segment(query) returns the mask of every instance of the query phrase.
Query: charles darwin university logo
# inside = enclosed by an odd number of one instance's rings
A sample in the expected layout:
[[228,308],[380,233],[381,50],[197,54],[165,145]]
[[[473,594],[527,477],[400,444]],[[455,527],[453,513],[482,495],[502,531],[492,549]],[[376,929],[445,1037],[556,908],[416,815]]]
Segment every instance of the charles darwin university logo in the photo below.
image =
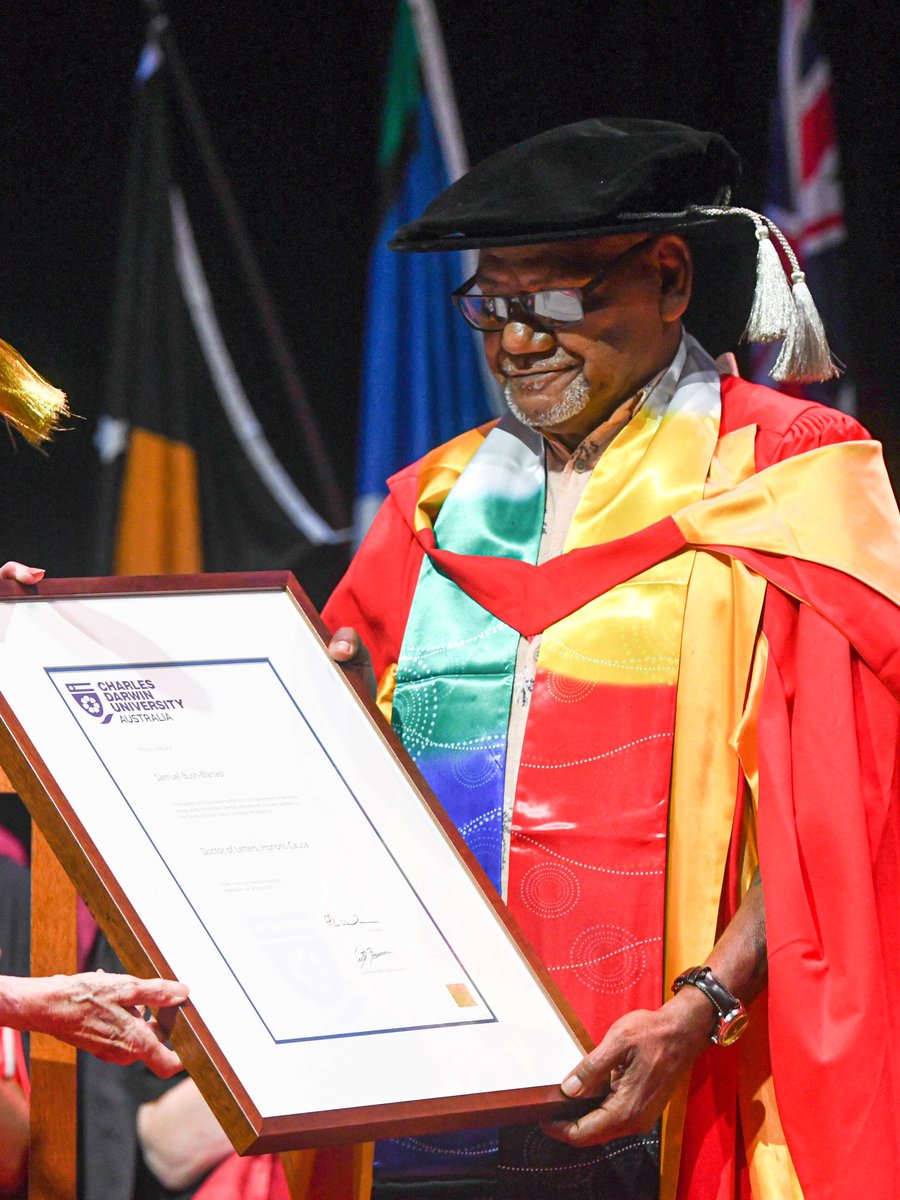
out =
[[73,700],[84,712],[93,717],[99,719],[101,724],[108,724],[112,718],[112,713],[104,713],[103,703],[93,685],[85,683],[67,683],[66,686]]
[[72,701],[86,714],[104,725],[115,719],[118,724],[130,724],[171,721],[184,710],[185,702],[183,698],[165,698],[158,695],[156,682],[152,679],[118,679],[112,676],[101,678],[94,683],[69,683],[65,685]]

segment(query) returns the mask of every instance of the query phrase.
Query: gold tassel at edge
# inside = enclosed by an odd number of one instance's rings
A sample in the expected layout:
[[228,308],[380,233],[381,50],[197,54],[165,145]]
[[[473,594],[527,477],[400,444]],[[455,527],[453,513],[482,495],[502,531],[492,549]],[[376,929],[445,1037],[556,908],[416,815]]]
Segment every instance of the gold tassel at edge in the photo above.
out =
[[70,412],[65,393],[54,387],[35,371],[14,348],[0,338],[0,414],[32,445],[38,446],[50,438]]

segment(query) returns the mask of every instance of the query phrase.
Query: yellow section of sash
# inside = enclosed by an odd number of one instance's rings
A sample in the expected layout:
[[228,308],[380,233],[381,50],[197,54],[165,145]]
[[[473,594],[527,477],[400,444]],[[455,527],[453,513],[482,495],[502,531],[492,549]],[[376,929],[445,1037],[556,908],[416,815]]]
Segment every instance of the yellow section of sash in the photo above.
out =
[[389,663],[378,682],[376,696],[376,703],[382,714],[389,723],[391,722],[394,696],[396,686],[397,668],[397,663]]
[[[775,1095],[769,1050],[766,998],[763,994],[750,1009],[750,1026],[739,1044],[738,1101],[752,1191],[755,1200],[803,1200],[801,1188],[788,1150]],[[757,724],[768,659],[768,645],[764,634],[760,633],[755,651],[744,712],[733,742],[739,756],[747,793],[741,872],[742,892],[748,887],[759,861],[756,835],[759,798]]]
[[677,512],[702,498],[718,434],[718,416],[684,412],[662,415],[648,405],[641,409],[617,436],[597,463],[574,517],[565,549],[605,543],[645,528],[664,516]]
[[[695,555],[691,549],[661,563],[595,599],[544,632],[538,664],[547,671],[588,682],[634,685],[675,684],[686,589]],[[599,460],[575,514],[564,551],[610,541],[644,528],[702,497],[716,443],[718,418],[683,412],[673,419],[646,408],[639,411]]]

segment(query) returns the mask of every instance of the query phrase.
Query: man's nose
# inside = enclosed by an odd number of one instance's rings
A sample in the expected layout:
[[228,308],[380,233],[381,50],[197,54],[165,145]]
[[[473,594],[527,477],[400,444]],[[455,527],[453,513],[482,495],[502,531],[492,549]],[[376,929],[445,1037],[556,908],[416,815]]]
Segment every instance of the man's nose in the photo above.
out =
[[506,353],[513,355],[522,355],[542,353],[552,350],[555,344],[555,337],[550,331],[536,327],[525,321],[510,321],[503,328],[501,338],[501,346]]

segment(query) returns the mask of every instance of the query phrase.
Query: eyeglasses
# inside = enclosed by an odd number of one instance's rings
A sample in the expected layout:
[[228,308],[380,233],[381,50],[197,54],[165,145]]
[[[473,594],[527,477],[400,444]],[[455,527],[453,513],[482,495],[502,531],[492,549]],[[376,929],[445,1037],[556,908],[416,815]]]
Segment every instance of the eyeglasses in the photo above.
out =
[[655,239],[649,236],[631,246],[607,263],[603,271],[581,286],[520,293],[515,295],[485,295],[468,291],[475,285],[477,276],[473,276],[452,294],[453,301],[469,325],[483,332],[500,331],[512,318],[513,306],[518,306],[528,319],[544,329],[564,328],[580,323],[585,317],[585,296],[610,276],[615,268]]

